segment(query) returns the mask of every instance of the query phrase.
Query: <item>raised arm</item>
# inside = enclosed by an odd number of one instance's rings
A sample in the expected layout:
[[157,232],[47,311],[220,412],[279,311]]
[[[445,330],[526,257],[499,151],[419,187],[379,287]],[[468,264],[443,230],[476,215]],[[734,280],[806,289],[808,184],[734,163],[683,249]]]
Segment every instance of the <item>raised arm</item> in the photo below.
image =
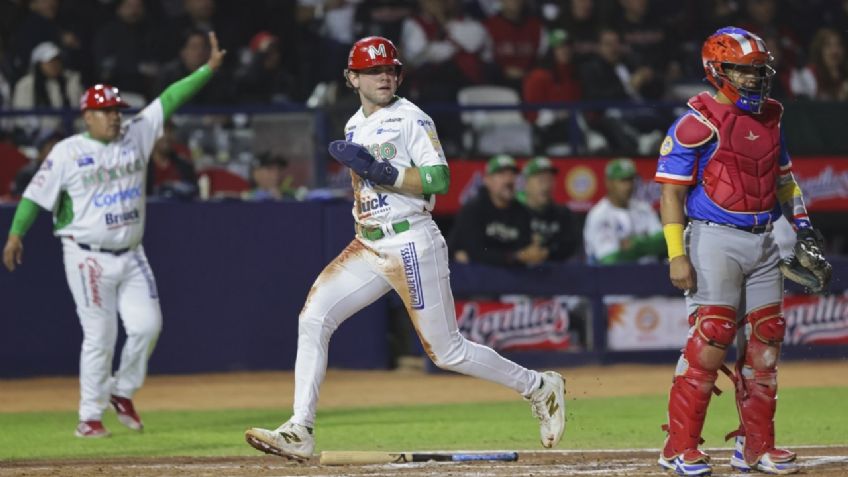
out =
[[191,74],[167,87],[162,93],[159,98],[162,104],[164,120],[166,120],[181,106],[189,100],[206,85],[211,78],[213,73],[221,67],[226,50],[220,50],[215,32],[209,32],[209,39],[211,50],[210,57],[206,65],[199,68]]

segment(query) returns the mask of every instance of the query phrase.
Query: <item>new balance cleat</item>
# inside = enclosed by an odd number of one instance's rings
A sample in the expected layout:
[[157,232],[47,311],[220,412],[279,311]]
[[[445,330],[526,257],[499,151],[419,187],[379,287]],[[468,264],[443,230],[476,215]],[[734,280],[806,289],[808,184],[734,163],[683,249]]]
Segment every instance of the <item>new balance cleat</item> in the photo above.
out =
[[797,473],[800,469],[796,461],[796,455],[792,452],[779,449],[774,449],[765,453],[759,459],[755,464],[749,466],[744,457],[744,436],[737,436],[735,446],[734,452],[730,460],[730,464],[733,469],[743,472],[759,471],[768,474],[783,475],[788,474]]
[[103,425],[101,421],[97,420],[90,420],[88,421],[80,421],[75,430],[75,436],[83,438],[102,438],[109,437],[111,434]]
[[559,374],[553,371],[542,372],[542,385],[527,398],[531,402],[532,414],[540,420],[540,434],[543,447],[552,448],[558,444],[565,430],[566,420],[565,412],[566,408],[564,397],[565,393],[565,379]]
[[302,462],[312,457],[314,446],[314,438],[312,434],[313,429],[288,421],[273,431],[260,428],[250,428],[245,433],[245,438],[248,444],[256,449],[266,453]]
[[112,395],[110,398],[110,402],[116,411],[119,422],[128,428],[135,431],[143,431],[143,424],[140,417],[135,410],[131,399]]
[[681,454],[674,457],[675,458],[667,459],[661,455],[658,460],[658,464],[666,470],[684,476],[710,476],[712,472],[712,468],[709,462],[710,459],[708,455],[697,449],[690,449]]

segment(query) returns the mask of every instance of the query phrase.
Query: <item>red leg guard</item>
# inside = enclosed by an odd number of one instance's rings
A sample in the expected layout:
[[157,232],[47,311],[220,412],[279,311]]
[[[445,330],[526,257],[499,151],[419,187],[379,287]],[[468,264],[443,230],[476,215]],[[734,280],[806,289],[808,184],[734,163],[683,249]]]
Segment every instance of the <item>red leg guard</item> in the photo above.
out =
[[795,454],[790,451],[775,448],[774,416],[776,411],[777,385],[777,362],[785,328],[780,304],[771,304],[753,311],[746,316],[751,331],[746,348],[740,357],[744,360],[736,392],[736,400],[741,423],[738,433],[745,436],[744,456],[747,463],[752,466],[767,452],[774,462],[786,462],[795,459]]
[[693,460],[705,455],[696,449],[701,442],[701,434],[707,410],[717,377],[717,370],[722,364],[726,351],[726,347],[732,343],[736,332],[736,311],[732,307],[720,306],[702,306],[688,318],[692,329],[681,359],[669,396],[668,424],[663,428],[669,433],[662,453],[664,458],[671,459],[683,453],[685,459]]

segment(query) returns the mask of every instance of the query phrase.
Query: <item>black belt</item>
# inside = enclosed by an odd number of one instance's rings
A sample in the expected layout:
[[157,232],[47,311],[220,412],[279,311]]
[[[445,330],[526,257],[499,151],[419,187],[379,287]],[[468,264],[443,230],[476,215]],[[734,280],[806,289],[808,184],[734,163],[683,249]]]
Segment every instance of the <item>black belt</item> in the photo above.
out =
[[725,224],[706,221],[699,221],[708,225],[713,225],[724,226],[748,232],[754,234],[762,234],[773,230],[773,223],[762,224],[758,225],[750,226],[742,226],[731,224]]
[[119,256],[131,250],[130,248],[114,249],[107,249],[82,243],[76,243],[82,249],[88,251],[111,254],[117,256]]

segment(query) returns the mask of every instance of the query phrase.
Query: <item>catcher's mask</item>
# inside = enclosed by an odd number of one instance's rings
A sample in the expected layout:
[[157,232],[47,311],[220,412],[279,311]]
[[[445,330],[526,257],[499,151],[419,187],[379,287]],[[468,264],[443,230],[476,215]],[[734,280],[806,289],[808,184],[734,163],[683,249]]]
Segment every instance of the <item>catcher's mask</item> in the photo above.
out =
[[726,27],[718,30],[705,41],[702,50],[702,60],[707,80],[736,105],[740,109],[756,114],[760,113],[768,98],[771,88],[771,81],[775,74],[772,57],[764,41],[758,36],[743,29],[734,27]]

